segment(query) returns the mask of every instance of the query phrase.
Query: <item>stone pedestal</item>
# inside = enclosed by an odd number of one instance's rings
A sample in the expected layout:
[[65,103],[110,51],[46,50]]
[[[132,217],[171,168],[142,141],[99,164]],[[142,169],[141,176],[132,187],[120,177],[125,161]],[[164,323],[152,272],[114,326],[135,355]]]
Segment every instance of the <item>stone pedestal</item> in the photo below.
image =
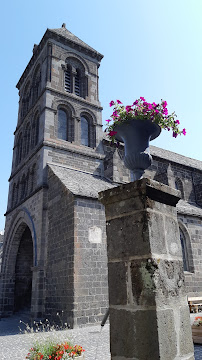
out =
[[143,179],[108,190],[100,193],[100,200],[105,206],[107,226],[108,265],[109,279],[110,327],[111,359],[116,360],[181,360],[194,360],[194,356],[188,305],[184,284],[184,277],[182,261],[182,255],[175,203],[179,201],[179,192],[167,186],[148,179]]

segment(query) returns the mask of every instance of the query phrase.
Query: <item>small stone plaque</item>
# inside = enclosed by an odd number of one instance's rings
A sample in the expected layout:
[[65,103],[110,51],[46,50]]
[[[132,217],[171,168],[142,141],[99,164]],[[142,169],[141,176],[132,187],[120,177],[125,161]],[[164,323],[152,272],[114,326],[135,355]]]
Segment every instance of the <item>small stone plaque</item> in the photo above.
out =
[[98,226],[94,226],[89,228],[89,242],[92,243],[102,243],[102,232],[101,228],[97,227]]

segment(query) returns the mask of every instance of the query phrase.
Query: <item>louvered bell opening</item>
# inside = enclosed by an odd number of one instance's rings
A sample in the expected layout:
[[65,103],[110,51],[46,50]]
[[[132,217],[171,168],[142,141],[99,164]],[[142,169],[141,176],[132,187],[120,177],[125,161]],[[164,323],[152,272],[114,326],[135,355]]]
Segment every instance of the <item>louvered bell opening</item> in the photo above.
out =
[[68,68],[65,72],[65,91],[70,92],[71,92],[71,78],[70,71]]
[[78,96],[80,96],[80,77],[78,73],[77,73],[75,77],[75,94]]

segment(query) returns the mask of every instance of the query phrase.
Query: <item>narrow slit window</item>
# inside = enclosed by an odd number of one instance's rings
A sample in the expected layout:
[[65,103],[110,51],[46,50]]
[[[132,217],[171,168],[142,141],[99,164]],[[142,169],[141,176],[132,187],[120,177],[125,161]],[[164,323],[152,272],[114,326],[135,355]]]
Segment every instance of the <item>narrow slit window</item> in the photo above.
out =
[[75,78],[75,93],[77,96],[81,96],[81,83],[80,74],[78,70],[77,70]]
[[89,146],[89,124],[87,119],[83,116],[81,118],[81,144],[85,146]]
[[63,140],[67,140],[68,138],[68,132],[67,115],[65,111],[60,109],[58,111],[58,138]]

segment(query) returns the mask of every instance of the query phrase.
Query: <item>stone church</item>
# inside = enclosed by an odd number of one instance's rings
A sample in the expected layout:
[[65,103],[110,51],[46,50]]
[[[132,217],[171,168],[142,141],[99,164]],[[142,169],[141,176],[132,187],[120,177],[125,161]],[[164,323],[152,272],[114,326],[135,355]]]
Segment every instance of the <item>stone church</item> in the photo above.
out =
[[[133,180],[132,175],[123,163],[123,148],[111,147],[102,130],[102,109],[99,99],[98,69],[103,56],[67,30],[64,23],[60,29],[47,29],[40,43],[33,48],[33,54],[17,85],[19,92],[19,104],[18,121],[15,133],[12,168],[9,180],[9,189],[2,262],[0,277],[0,316],[9,316],[24,309],[31,312],[32,318],[47,318],[56,320],[58,314],[72,327],[93,324],[102,320],[108,306],[107,262],[104,206],[98,201],[98,192]],[[177,206],[186,286],[188,295],[202,295],[202,162],[151,146],[153,164],[146,172],[145,176],[180,190],[182,198]]]

